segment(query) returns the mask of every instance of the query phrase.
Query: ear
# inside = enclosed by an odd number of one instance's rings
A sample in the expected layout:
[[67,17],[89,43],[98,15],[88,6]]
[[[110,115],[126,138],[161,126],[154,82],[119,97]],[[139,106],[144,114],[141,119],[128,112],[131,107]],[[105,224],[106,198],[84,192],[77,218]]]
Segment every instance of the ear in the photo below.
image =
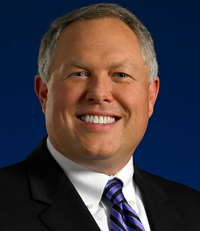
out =
[[47,89],[47,84],[43,82],[39,74],[37,74],[35,78],[35,91],[40,101],[42,108],[43,113],[45,114],[46,109],[47,97],[48,87]]
[[159,83],[160,81],[158,77],[156,77],[153,83],[150,84],[149,89],[149,116],[150,118],[153,113],[154,105],[157,98],[158,93],[159,89]]

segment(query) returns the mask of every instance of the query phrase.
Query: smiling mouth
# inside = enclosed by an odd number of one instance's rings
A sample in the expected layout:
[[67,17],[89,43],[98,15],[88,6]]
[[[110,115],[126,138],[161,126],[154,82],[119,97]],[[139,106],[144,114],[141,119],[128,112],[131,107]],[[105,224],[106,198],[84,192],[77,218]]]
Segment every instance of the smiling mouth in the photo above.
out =
[[90,115],[82,115],[77,117],[79,118],[79,119],[86,122],[90,123],[99,124],[105,124],[112,123],[118,120],[119,119],[118,117],[106,116]]

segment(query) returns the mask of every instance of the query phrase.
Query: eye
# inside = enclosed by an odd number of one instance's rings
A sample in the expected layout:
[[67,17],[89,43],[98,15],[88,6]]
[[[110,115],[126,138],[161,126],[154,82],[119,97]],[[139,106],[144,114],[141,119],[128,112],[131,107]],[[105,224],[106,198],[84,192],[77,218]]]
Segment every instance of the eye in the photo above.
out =
[[82,71],[79,71],[71,73],[68,77],[75,78],[75,79],[79,79],[80,78],[81,79],[89,76],[89,73]]
[[81,72],[74,72],[76,73],[72,73],[71,76],[85,76],[85,73]]
[[116,73],[116,76],[121,78],[128,77],[128,75],[124,73]]

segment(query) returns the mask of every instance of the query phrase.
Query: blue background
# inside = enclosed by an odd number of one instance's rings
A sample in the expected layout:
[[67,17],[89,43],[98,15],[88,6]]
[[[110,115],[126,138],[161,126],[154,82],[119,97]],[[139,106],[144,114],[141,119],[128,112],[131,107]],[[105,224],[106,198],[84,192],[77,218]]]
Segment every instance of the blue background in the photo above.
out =
[[[146,134],[134,154],[134,158],[139,167],[150,172],[171,180],[182,183],[200,191],[199,177],[200,173],[200,152],[199,141],[200,119],[200,98],[199,94],[200,80],[199,70],[200,66],[200,0],[137,0],[125,1],[111,1],[129,9],[144,23],[151,33],[154,40],[159,66],[159,75],[161,82],[160,90],[154,113],[150,119]],[[48,29],[51,21],[77,8],[91,4],[97,3],[101,1],[90,1],[44,0],[24,0],[12,1],[1,0],[0,5],[0,48],[1,84],[0,97],[1,113],[0,126],[1,130],[0,145],[0,168],[23,160],[37,145],[46,134],[45,122],[41,107],[34,91],[34,78],[37,73],[37,56],[41,38]]]

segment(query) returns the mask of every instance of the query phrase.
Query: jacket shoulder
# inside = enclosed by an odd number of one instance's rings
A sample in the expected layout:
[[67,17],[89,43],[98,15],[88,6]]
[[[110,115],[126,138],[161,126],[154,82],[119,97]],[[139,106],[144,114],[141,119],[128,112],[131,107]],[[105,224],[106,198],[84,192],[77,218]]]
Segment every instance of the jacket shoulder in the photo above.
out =
[[179,204],[188,209],[191,208],[196,208],[200,211],[200,192],[194,189],[180,183],[175,182],[153,174],[149,173],[145,171],[141,170],[141,172],[145,179],[148,183],[150,187],[152,186],[155,188],[159,188],[156,192],[161,192],[167,196],[169,202],[173,204]]
[[[25,160],[24,160],[20,162],[6,167],[0,169],[0,182],[1,186],[4,185],[4,187],[2,187],[1,188],[0,193],[4,192],[4,188],[5,187],[11,187],[9,186],[15,187],[13,186],[18,185],[19,187],[20,182],[22,182],[26,181],[26,171]],[[5,192],[6,194],[6,191]]]
[[19,230],[25,231],[26,230],[47,230],[43,224],[38,220],[38,214],[46,208],[46,205],[33,200],[32,199],[29,182],[27,174],[26,164],[26,160],[13,165],[0,169],[0,206],[0,230],[4,231]]

